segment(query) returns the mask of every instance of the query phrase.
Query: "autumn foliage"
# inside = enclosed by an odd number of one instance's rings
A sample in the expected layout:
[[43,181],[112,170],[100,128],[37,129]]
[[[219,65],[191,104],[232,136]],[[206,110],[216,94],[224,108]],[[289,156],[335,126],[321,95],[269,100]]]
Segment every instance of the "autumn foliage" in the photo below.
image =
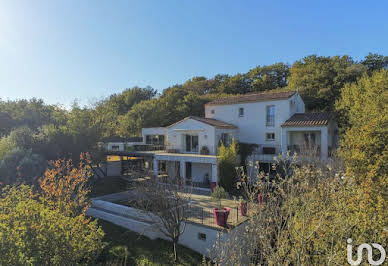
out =
[[75,216],[81,213],[84,213],[88,206],[88,200],[87,196],[90,191],[90,187],[88,185],[88,181],[92,174],[89,166],[90,158],[89,154],[83,152],[80,157],[80,162],[78,167],[75,167],[71,159],[67,160],[62,159],[51,162],[51,167],[46,170],[44,176],[39,182],[43,197],[50,205],[55,206],[60,210],[70,215]]

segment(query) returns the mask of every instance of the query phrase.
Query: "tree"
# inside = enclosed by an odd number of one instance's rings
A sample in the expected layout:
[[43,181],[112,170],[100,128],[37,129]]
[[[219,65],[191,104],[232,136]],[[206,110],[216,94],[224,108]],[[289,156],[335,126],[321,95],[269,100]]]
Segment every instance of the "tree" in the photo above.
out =
[[2,137],[8,135],[11,130],[15,127],[15,122],[9,114],[5,112],[0,112],[0,137]]
[[142,88],[136,87],[132,87],[134,88],[124,90],[124,91],[118,94],[113,94],[108,98],[96,103],[93,114],[93,120],[96,125],[101,128],[101,133],[103,137],[109,137],[117,135],[119,133],[118,128],[118,118],[126,114],[131,110],[133,106],[143,101],[150,100],[156,96],[156,90],[150,87]]
[[379,177],[383,178],[388,172],[387,164],[388,158],[388,149],[387,145],[388,141],[388,74],[388,70],[382,70],[374,73],[370,78],[366,74],[356,83],[346,85],[343,89],[341,94],[341,98],[336,105],[338,112],[342,114],[342,120],[347,122],[343,128],[345,132],[344,136],[340,143],[341,154],[344,158],[348,171],[357,178],[364,178],[366,177],[375,179]]
[[388,89],[388,70],[375,71],[371,76],[364,75],[357,83],[347,85],[342,89],[341,100],[337,103],[337,107],[343,115],[344,120],[348,121],[345,128],[345,132],[340,142],[340,154],[343,158],[346,166],[347,177],[355,179],[359,187],[359,191],[354,198],[350,207],[356,212],[362,209],[362,212],[355,216],[358,220],[359,225],[355,230],[361,241],[365,241],[371,238],[377,243],[388,244],[387,236],[381,233],[385,230],[388,223],[388,215],[386,211],[388,207],[388,197],[386,193],[388,189],[388,168],[387,164],[388,158]]
[[289,70],[290,66],[286,64],[282,63],[277,63],[272,65],[266,66],[258,66],[255,68],[250,70],[247,74],[250,80],[251,87],[251,91],[257,92],[264,91],[272,90],[285,87],[287,86],[287,79],[289,75]]
[[25,150],[18,148],[14,148],[5,155],[0,162],[0,179],[3,184],[8,185],[12,184],[13,185],[20,183],[24,183],[32,185],[34,184],[37,185],[37,181],[43,174],[46,168],[47,164],[45,159],[41,156],[37,154],[32,153],[31,149],[29,150]]
[[218,171],[220,179],[219,181],[219,185],[224,188],[227,192],[231,194],[235,193],[236,188],[235,181],[235,168],[238,166],[237,161],[237,146],[235,141],[233,138],[231,145],[227,148],[222,142],[218,150]]
[[160,231],[162,233],[172,241],[175,261],[176,263],[178,260],[177,246],[180,236],[185,232],[186,222],[190,212],[190,207],[191,193],[185,192],[184,187],[179,184],[176,179],[168,178],[164,184],[155,179],[145,181],[137,186],[137,192],[136,206],[143,210],[146,215],[151,219],[156,230]]
[[294,90],[299,90],[306,105],[306,109],[311,111],[333,111],[335,101],[339,99],[341,89],[345,83],[355,82],[365,71],[365,66],[355,63],[352,58],[348,56],[341,56],[327,57],[312,55],[295,62],[290,69],[290,75],[288,79],[288,88]]
[[96,221],[91,222],[82,215],[71,217],[66,215],[58,209],[53,209],[46,205],[34,194],[32,189],[24,184],[20,186],[8,187],[1,191],[0,204],[0,265],[78,265],[82,264],[87,265],[94,264],[99,254],[102,250],[104,246],[103,240],[104,233],[98,226]]
[[250,86],[248,77],[244,74],[238,74],[227,78],[219,85],[218,90],[220,93],[233,94],[242,94],[246,93],[250,91]]
[[[216,242],[213,259],[216,264],[235,265],[247,264],[262,265],[317,265],[331,263],[341,265],[346,264],[346,239],[350,237],[358,238],[353,233],[354,228],[357,227],[357,219],[350,218],[357,214],[349,206],[349,202],[357,191],[355,182],[351,179],[344,178],[344,170],[339,159],[334,160],[327,165],[318,164],[314,162],[300,161],[295,157],[280,157],[275,165],[282,168],[274,178],[258,169],[253,176],[246,174],[245,169],[240,168],[238,172],[237,185],[244,193],[248,202],[251,218],[244,226],[244,230],[237,230],[229,234],[227,242],[220,240]],[[263,198],[262,202],[256,201],[259,193]]]
[[366,67],[369,73],[371,73],[376,70],[379,70],[385,68],[385,70],[388,66],[388,56],[385,56],[374,53],[369,53],[361,63],[362,64]]
[[[12,123],[6,125],[8,131],[11,131],[14,127],[26,126],[34,130],[35,130],[45,124],[52,122],[56,122],[55,118],[58,118],[59,110],[57,106],[47,105],[40,99],[34,98],[30,100],[4,101],[0,101],[0,113],[6,113],[8,118],[12,118]],[[65,112],[64,109],[60,111]]]
[[80,162],[78,167],[74,167],[73,163],[71,159],[67,160],[62,159],[51,162],[51,166],[45,171],[44,176],[39,182],[42,195],[50,206],[54,206],[60,210],[63,213],[69,216],[76,216],[84,213],[89,205],[89,200],[87,196],[90,192],[90,188],[88,184],[88,180],[92,176],[90,167],[88,165],[90,161],[90,158],[88,154],[82,153],[80,156]]
[[29,127],[23,126],[22,127],[14,129],[9,135],[9,139],[13,144],[15,146],[22,149],[29,149],[33,146],[34,138],[34,133]]

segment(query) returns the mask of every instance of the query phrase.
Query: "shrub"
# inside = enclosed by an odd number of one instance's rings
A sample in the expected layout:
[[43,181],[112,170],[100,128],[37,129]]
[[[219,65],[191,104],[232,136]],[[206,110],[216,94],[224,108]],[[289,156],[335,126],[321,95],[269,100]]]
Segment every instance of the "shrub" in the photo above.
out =
[[224,198],[228,197],[228,193],[221,187],[220,186],[216,186],[214,189],[212,194],[211,195],[211,196],[214,200],[219,202],[219,208],[222,208],[222,204],[221,200]]
[[53,209],[36,198],[30,186],[20,185],[22,186],[3,189],[0,201],[0,265],[66,265],[93,264],[104,246],[102,239],[104,235],[103,231],[99,228],[96,221],[91,222],[82,215],[71,217],[67,216],[58,209]]
[[36,184],[38,178],[42,176],[45,170],[47,165],[45,160],[41,155],[35,154],[30,150],[24,150],[19,148],[15,148],[7,153],[0,162],[0,179],[3,184],[12,184],[19,183]]
[[232,194],[236,193],[236,189],[235,182],[236,172],[235,168],[238,166],[237,161],[237,147],[236,143],[234,139],[229,147],[225,147],[222,142],[218,153],[218,171],[220,179],[218,184],[223,187],[226,191]]

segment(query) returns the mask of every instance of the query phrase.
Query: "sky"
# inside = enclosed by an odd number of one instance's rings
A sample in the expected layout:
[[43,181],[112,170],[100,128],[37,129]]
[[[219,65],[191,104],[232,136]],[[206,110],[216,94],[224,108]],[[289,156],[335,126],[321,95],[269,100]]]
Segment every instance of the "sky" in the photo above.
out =
[[248,0],[240,1],[218,0],[147,0],[141,1],[65,0],[0,0],[0,99],[7,100],[35,97],[44,99],[46,103],[68,106],[77,99],[80,104],[89,104],[115,93],[134,86],[150,86],[160,91],[175,84],[180,84],[195,76],[211,77],[217,74],[230,74],[243,73],[259,65],[266,65],[278,62],[292,63],[308,55],[314,54],[330,56],[347,54],[360,61],[370,52],[388,55],[388,1],[297,1],[276,1]]

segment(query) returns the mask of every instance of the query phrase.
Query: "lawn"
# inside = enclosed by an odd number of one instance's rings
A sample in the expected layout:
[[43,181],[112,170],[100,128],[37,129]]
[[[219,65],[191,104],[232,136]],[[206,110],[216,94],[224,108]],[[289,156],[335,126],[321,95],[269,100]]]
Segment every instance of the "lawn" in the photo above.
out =
[[200,265],[203,256],[183,246],[178,246],[178,252],[179,260],[178,264],[173,264],[173,259],[172,246],[171,242],[159,239],[153,240],[108,222],[99,219],[99,223],[102,227],[105,233],[105,240],[108,244],[101,256],[99,263],[103,265],[124,265],[125,249],[127,249],[127,258],[126,265]]

